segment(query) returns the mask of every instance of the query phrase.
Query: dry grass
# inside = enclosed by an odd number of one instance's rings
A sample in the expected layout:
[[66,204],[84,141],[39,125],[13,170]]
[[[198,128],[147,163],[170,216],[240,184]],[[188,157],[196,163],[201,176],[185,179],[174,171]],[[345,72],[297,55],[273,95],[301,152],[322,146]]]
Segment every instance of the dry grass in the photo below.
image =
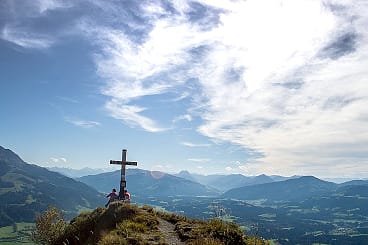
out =
[[65,232],[58,237],[55,244],[79,244],[77,245],[90,244],[106,245],[115,244],[155,244],[160,245],[167,244],[163,234],[158,227],[159,222],[158,219],[163,219],[173,224],[178,237],[187,244],[198,245],[215,245],[224,244],[228,245],[255,244],[265,244],[264,240],[254,237],[245,236],[237,225],[233,223],[229,223],[216,219],[206,222],[177,215],[164,212],[155,211],[152,207],[146,206],[139,208],[137,206],[124,203],[114,202],[108,209],[102,208],[98,208],[92,212],[84,212],[75,218],[65,227]]
[[174,224],[177,233],[181,240],[186,242],[186,244],[197,245],[217,245],[221,244],[228,245],[255,244],[262,245],[267,243],[267,242],[257,237],[245,235],[237,224],[230,222],[225,222],[221,220],[217,219],[213,219],[207,222],[199,220],[186,218],[187,217],[165,212],[155,212],[158,216]]

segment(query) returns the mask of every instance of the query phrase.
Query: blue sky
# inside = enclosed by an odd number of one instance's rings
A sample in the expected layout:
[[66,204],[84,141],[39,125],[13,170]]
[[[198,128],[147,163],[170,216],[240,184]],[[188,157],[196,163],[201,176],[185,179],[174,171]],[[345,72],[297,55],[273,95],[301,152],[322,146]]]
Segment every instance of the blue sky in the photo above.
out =
[[0,4],[0,111],[1,115],[0,144],[15,151],[27,162],[45,166],[108,168],[110,159],[119,159],[123,148],[128,149],[128,159],[138,161],[140,168],[170,172],[185,170],[204,174],[221,173],[300,175],[314,175],[320,177],[344,177],[359,178],[368,176],[368,3],[364,1],[330,0],[306,0],[274,1],[264,0],[230,1],[225,0],[163,1],[39,0],[35,1],[3,0]]

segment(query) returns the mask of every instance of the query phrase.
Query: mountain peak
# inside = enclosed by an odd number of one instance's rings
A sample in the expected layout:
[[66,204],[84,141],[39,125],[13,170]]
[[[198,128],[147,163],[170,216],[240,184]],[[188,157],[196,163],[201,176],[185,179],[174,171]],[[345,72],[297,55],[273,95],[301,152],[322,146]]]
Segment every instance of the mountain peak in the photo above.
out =
[[256,177],[268,177],[268,176],[264,174],[261,174]]
[[0,146],[0,161],[3,161],[14,164],[23,164],[24,162],[18,155],[9,149],[3,148],[5,147]]
[[331,182],[325,181],[318,178],[314,176],[301,176],[301,177],[293,179],[290,180],[294,180],[303,181],[316,182],[331,183],[333,182]]
[[225,193],[224,192],[224,197],[237,198],[251,200],[261,199],[274,200],[285,200],[292,201],[299,200],[304,200],[312,196],[320,195],[334,190],[337,188],[337,184],[321,180],[315,177],[311,176],[303,176],[303,177],[281,181],[250,186],[247,186],[233,189]]
[[53,172],[41,167],[24,162],[20,157],[10,150],[0,147],[0,186],[5,188],[1,188],[0,203],[0,225],[8,225],[15,222],[32,222],[36,214],[44,210],[50,205],[54,205],[63,210],[68,210],[68,214],[75,214],[82,208],[93,208],[103,203],[104,197],[94,189],[82,183],[57,173]]
[[190,172],[187,170],[182,170],[177,174],[186,174],[190,175]]

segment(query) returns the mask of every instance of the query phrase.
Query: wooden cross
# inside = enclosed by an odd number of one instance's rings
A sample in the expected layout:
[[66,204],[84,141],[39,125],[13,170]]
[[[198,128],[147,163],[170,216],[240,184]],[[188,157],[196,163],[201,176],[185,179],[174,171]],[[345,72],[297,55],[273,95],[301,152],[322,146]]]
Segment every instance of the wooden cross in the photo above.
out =
[[127,150],[123,148],[122,153],[122,161],[120,161],[110,160],[110,164],[117,164],[121,165],[121,176],[120,185],[119,198],[120,200],[125,199],[124,193],[124,189],[126,186],[126,165],[130,165],[137,166],[137,162],[126,161],[126,154]]

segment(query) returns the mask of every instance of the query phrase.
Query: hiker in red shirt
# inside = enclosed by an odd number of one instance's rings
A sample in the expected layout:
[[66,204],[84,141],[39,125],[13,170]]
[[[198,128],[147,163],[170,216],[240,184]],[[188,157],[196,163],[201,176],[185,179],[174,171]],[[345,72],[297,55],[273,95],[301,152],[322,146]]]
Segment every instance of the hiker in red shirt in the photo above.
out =
[[130,193],[126,190],[124,192],[124,197],[126,201],[126,202],[130,202],[131,197]]
[[109,199],[105,206],[107,208],[109,206],[110,202],[111,202],[118,199],[118,196],[116,192],[116,191],[115,187],[113,190],[112,188],[112,192],[106,196],[108,199],[109,197]]

